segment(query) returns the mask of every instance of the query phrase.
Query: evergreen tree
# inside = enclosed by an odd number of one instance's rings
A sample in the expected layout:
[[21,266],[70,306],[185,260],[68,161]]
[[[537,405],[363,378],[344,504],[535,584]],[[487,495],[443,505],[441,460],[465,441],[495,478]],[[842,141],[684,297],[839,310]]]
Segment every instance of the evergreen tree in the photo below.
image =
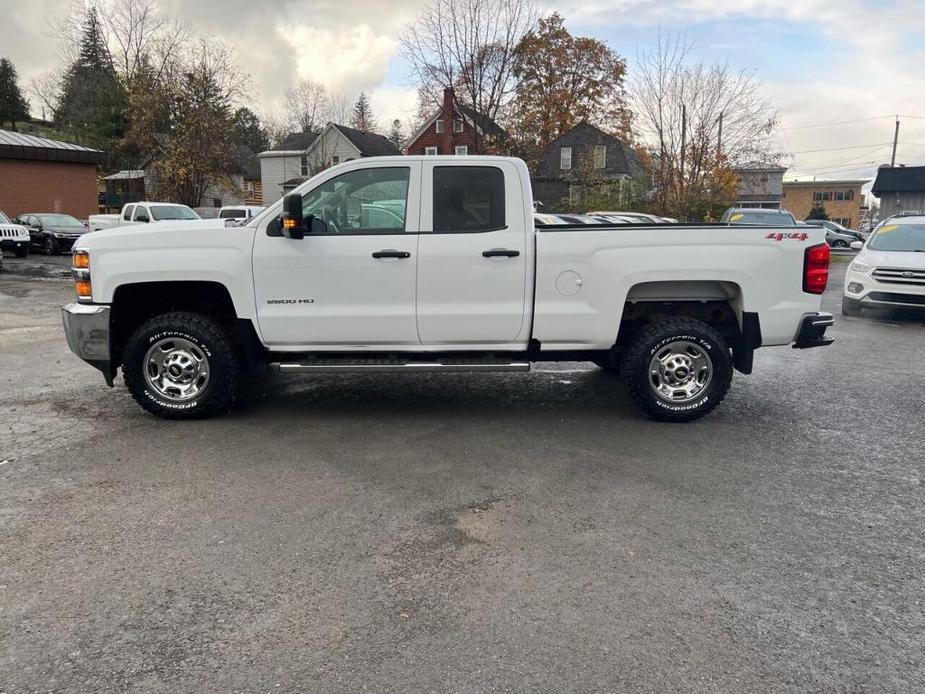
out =
[[240,107],[233,113],[233,120],[235,131],[235,139],[241,145],[246,146],[256,153],[260,153],[269,149],[269,138],[257,115],[246,107]]
[[0,128],[8,121],[11,125],[12,129],[16,130],[16,121],[24,121],[29,119],[29,103],[24,97],[19,87],[17,71],[11,61],[3,57],[0,61]]
[[395,119],[392,123],[388,136],[389,141],[398,149],[402,150],[404,143],[404,136],[402,128],[402,124],[399,119]]
[[94,143],[102,144],[119,138],[124,134],[125,126],[123,111],[125,101],[124,90],[117,77],[109,50],[106,44],[96,9],[91,7],[85,19],[77,58],[65,73],[56,120],[61,127]]
[[814,202],[810,211],[806,218],[808,220],[829,220],[830,218],[822,202]]
[[369,100],[365,92],[361,92],[354,106],[352,121],[352,126],[357,129],[366,132],[374,132],[376,128],[374,118]]

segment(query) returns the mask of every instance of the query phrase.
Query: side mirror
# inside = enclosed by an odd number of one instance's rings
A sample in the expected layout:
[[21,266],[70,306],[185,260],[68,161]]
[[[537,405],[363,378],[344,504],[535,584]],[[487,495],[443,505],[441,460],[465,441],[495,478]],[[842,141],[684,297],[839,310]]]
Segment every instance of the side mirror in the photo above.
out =
[[858,251],[862,250],[864,245],[863,242],[859,241],[855,241],[850,244],[850,248],[854,250],[858,250]]
[[306,232],[302,209],[302,197],[298,194],[288,194],[283,201],[283,212],[281,216],[281,227],[283,235],[291,239],[303,239]]

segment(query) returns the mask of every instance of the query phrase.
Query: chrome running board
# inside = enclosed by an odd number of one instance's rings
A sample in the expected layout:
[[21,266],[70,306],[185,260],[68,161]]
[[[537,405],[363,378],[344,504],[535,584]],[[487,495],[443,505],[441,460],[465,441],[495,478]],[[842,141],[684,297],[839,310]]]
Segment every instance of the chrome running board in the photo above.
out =
[[272,363],[271,367],[282,373],[372,373],[397,372],[408,373],[449,373],[472,372],[521,372],[530,371],[530,364],[526,362],[495,363],[489,362],[475,362],[471,363],[455,362],[450,363],[417,361],[404,363],[386,362],[377,363],[373,360],[360,362],[337,362],[333,360],[320,360],[303,363]]

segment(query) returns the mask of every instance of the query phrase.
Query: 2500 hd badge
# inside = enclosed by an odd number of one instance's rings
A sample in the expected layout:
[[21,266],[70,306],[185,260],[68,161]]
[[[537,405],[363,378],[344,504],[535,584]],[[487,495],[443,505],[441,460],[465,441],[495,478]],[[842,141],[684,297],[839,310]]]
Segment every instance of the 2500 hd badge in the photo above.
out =
[[314,299],[267,299],[267,304],[273,305],[278,304],[310,304],[314,303]]

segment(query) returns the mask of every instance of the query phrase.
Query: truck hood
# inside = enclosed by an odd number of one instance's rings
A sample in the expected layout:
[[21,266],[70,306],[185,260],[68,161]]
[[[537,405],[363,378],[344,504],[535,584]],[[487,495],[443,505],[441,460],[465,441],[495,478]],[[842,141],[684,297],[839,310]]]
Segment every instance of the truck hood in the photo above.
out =
[[80,250],[133,249],[156,249],[217,247],[226,247],[228,234],[254,233],[245,227],[225,227],[225,219],[206,219],[156,222],[113,227],[86,233],[77,241],[77,246]]
[[908,252],[894,251],[879,251],[866,248],[855,257],[860,262],[865,263],[874,267],[888,267],[901,269],[918,270],[925,270],[925,253],[906,251]]

